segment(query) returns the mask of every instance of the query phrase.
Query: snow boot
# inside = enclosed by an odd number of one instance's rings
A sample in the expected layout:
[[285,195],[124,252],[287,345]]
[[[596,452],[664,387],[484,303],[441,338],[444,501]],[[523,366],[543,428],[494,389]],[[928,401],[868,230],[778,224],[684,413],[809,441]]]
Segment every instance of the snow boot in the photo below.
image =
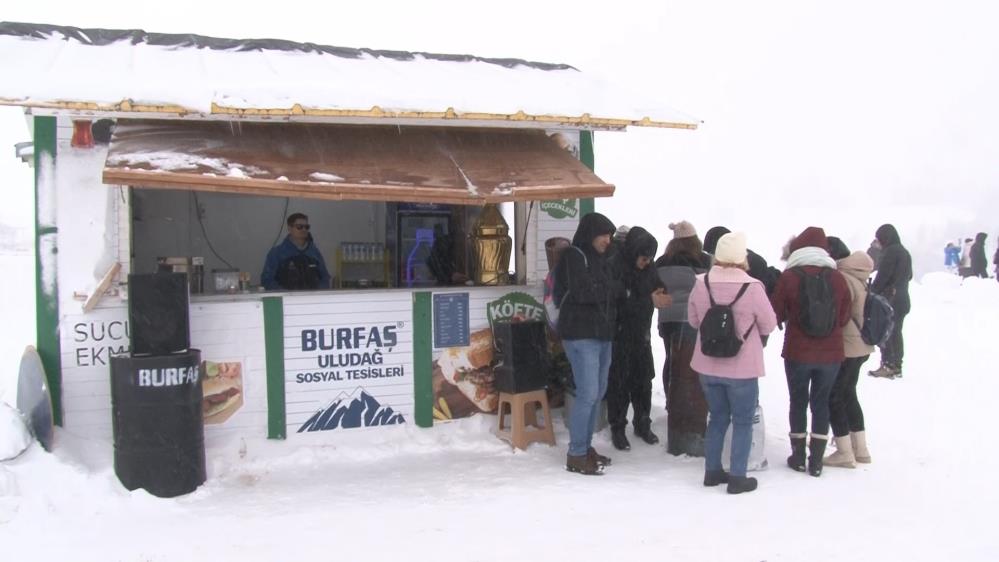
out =
[[727,494],[738,494],[753,491],[757,489],[757,479],[753,477],[739,476],[731,476],[730,474],[727,489]]
[[789,467],[798,472],[804,472],[806,462],[805,458],[806,434],[799,434],[791,433],[790,438],[792,451],[791,455],[787,458],[787,463]]
[[646,443],[650,445],[654,445],[659,443],[659,438],[651,430],[649,425],[643,425],[635,428],[635,435],[642,439]]
[[587,456],[595,460],[598,465],[603,466],[610,466],[612,463],[612,458],[597,453],[593,447],[589,447],[587,452]]
[[891,379],[894,375],[894,370],[890,366],[886,365],[881,365],[878,369],[874,370],[868,372],[868,375],[873,377],[880,378],[886,378]]
[[587,475],[602,475],[603,471],[603,466],[599,465],[596,460],[588,455],[583,455],[575,456],[567,454],[566,461],[566,471]]
[[818,477],[821,475],[823,467],[823,455],[829,438],[825,435],[820,435],[812,432],[808,446],[809,450],[808,467],[808,472],[811,476]]
[[900,366],[895,366],[893,365],[888,367],[891,371],[891,379],[898,379],[902,378],[902,370]]
[[872,462],[870,453],[867,447],[866,440],[866,431],[859,431],[857,432],[851,432],[850,437],[856,462],[866,464],[868,464]]
[[630,450],[630,444],[625,434],[625,428],[612,428],[611,435],[612,444],[616,449],[624,451]]
[[856,468],[856,462],[850,437],[848,436],[834,437],[836,451],[824,459],[823,463],[828,466],[846,468]]
[[721,469],[717,470],[706,470],[704,478],[704,487],[712,487],[721,484],[729,483],[729,473]]

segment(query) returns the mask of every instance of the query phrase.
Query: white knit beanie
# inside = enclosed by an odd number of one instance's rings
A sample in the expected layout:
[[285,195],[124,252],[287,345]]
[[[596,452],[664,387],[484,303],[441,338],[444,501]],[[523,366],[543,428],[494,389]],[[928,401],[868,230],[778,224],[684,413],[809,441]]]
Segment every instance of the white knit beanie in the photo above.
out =
[[745,234],[740,232],[734,232],[723,235],[718,241],[714,257],[717,262],[729,264],[744,264],[747,260],[747,247]]
[[673,238],[684,238],[696,236],[696,231],[694,227],[690,222],[685,220],[675,223],[671,223],[668,225],[671,230],[673,230],[674,234]]

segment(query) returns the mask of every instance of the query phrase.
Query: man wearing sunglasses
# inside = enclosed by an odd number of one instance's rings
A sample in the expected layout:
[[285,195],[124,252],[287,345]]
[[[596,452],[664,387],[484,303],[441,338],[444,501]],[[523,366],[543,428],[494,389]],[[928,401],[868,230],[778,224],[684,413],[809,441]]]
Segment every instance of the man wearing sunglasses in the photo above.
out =
[[268,290],[312,290],[329,288],[331,279],[323,258],[312,239],[308,217],[301,213],[294,213],[287,218],[288,234],[283,242],[269,251],[261,276],[261,284]]

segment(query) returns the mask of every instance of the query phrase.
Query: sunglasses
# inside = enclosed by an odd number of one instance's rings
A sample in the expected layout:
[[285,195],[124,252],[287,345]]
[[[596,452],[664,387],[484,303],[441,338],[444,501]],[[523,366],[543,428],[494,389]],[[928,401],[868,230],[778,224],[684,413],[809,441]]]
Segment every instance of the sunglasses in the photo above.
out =
[[308,224],[295,224],[294,227],[295,228],[299,230],[304,230],[309,231],[310,229],[310,225]]

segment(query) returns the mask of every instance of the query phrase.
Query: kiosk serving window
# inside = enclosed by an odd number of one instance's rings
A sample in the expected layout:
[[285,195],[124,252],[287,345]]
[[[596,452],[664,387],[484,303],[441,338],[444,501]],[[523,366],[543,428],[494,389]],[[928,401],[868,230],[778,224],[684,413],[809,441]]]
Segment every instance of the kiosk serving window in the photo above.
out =
[[[115,129],[104,171],[104,183],[132,186],[133,271],[142,272],[164,267],[163,257],[202,258],[206,293],[215,289],[218,275],[233,274],[251,286],[258,285],[267,251],[289,234],[288,215],[298,212],[308,216],[295,226],[307,229],[331,276],[330,288],[407,287],[445,283],[486,282],[472,270],[483,267],[482,253],[495,251],[487,237],[523,235],[492,220],[500,214],[488,206],[540,200],[612,195],[614,187],[601,180],[542,130],[339,125],[304,123],[120,120]],[[486,228],[478,221],[480,213],[492,221]]]

